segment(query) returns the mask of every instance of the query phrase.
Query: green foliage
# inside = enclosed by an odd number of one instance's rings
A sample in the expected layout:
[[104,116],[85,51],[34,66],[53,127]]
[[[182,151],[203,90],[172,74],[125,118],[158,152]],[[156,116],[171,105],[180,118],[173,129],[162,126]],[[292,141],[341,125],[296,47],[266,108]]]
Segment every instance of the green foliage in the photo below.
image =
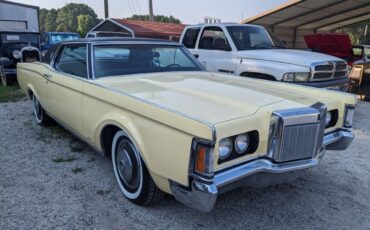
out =
[[87,5],[83,4],[70,3],[59,9],[51,9],[49,10],[45,9],[41,9],[39,16],[40,24],[40,28],[41,32],[51,31],[70,32],[78,32],[83,36],[94,26],[100,22],[94,10]]
[[14,102],[18,101],[22,99],[26,96],[21,90],[18,85],[14,84],[11,86],[5,87],[4,88],[2,84],[0,84],[0,103],[5,102]]
[[[370,20],[369,20],[367,21],[366,21],[349,26],[338,29],[334,32],[342,33],[346,33],[350,36],[352,44],[370,44]],[[366,37],[365,34],[366,26],[368,27],[367,30]]]
[[78,19],[78,27],[77,31],[79,32],[82,37],[84,37],[90,29],[96,25],[96,20],[92,17],[90,15],[84,14],[82,14],[77,17]]
[[[177,24],[181,24],[181,22],[180,20],[176,18],[171,15],[172,16],[159,15],[155,15],[154,17],[154,21],[157,22],[172,23]],[[135,14],[131,17],[126,19],[138,20],[149,21],[149,15],[137,15]]]

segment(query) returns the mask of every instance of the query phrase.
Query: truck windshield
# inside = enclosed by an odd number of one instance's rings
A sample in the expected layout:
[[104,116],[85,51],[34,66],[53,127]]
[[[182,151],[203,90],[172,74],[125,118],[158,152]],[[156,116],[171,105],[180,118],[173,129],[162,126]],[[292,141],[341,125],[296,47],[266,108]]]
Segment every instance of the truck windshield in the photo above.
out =
[[145,45],[118,44],[116,45],[95,45],[93,50],[94,64],[94,69],[95,77],[97,78],[109,76],[134,74],[143,73],[161,72],[182,71],[201,71],[203,70],[201,66],[186,49],[180,46],[160,45],[151,44]]
[[76,40],[80,38],[80,36],[76,34],[52,34],[51,37],[51,43],[53,44],[63,41]]
[[7,34],[1,34],[1,39],[3,43],[27,43],[38,44],[39,42],[39,36],[36,34],[17,33],[11,33]]
[[276,38],[270,35],[267,30],[262,27],[250,26],[228,26],[227,29],[234,43],[238,50],[242,50],[263,49],[267,49],[286,48],[283,43]]

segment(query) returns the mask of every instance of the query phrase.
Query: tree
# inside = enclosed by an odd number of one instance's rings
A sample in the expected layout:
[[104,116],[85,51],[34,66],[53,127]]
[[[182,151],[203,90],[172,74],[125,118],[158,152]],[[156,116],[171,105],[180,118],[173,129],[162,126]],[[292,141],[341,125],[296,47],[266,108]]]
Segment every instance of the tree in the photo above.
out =
[[79,32],[82,37],[86,37],[85,36],[90,29],[96,25],[96,21],[92,16],[84,14],[82,14],[77,17],[78,19],[78,30],[77,28],[78,34]]
[[[177,24],[181,24],[181,22],[180,20],[176,18],[171,15],[170,16],[160,15],[155,15],[154,17],[154,21],[157,22],[172,23]],[[149,21],[149,15],[137,15],[135,14],[131,17],[126,19],[138,20]]]
[[56,30],[59,31],[68,31],[77,32],[78,30],[78,16],[81,15],[89,15],[96,24],[99,21],[96,14],[93,9],[88,6],[84,4],[80,4],[70,3],[65,6],[61,8],[58,10],[58,14],[56,22],[57,26]]
[[40,30],[41,32],[50,31],[73,32],[78,32],[83,36],[94,26],[100,22],[100,19],[98,19],[96,14],[93,9],[88,6],[84,4],[80,4],[70,3],[61,8],[57,9],[51,9],[49,10],[45,9],[41,9],[39,14]]
[[44,27],[45,31],[55,31],[57,26],[56,27],[56,22],[58,13],[57,10],[53,9],[52,9],[50,10],[49,10],[46,16],[45,21]]
[[[370,42],[370,20],[362,22],[353,25],[344,27],[336,30],[335,32],[343,33],[347,33],[350,36],[352,44],[369,44]],[[366,33],[365,33],[366,27],[368,24],[367,33]]]

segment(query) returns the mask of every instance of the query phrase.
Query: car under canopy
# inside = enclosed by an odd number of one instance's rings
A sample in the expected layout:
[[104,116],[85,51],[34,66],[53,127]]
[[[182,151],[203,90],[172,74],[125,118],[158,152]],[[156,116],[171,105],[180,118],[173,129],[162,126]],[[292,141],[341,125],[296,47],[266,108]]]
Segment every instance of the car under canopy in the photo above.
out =
[[304,40],[304,35],[313,34],[320,32],[330,32],[343,27],[348,26],[368,20],[370,20],[370,1],[366,0],[327,0],[323,1],[313,0],[292,0],[287,3],[253,17],[243,20],[243,23],[262,25],[267,28],[278,37],[282,40],[286,42],[288,47],[291,48],[306,49],[307,47]]

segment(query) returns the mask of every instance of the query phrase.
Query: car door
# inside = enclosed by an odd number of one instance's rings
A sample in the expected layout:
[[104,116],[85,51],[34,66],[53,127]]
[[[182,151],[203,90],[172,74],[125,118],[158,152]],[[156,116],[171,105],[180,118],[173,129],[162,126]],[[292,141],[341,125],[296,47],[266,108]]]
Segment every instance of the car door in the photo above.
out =
[[197,49],[193,53],[207,70],[213,72],[218,72],[231,74],[235,74],[235,70],[237,62],[237,51],[232,48],[228,38],[222,28],[218,26],[205,26],[202,32],[197,45]]
[[47,80],[46,87],[48,98],[48,111],[54,118],[74,131],[78,133],[82,133],[81,116],[82,97],[84,80],[88,78],[87,63],[87,44],[80,44],[74,43],[65,45],[61,49],[55,60],[53,67],[49,72],[44,74]]

